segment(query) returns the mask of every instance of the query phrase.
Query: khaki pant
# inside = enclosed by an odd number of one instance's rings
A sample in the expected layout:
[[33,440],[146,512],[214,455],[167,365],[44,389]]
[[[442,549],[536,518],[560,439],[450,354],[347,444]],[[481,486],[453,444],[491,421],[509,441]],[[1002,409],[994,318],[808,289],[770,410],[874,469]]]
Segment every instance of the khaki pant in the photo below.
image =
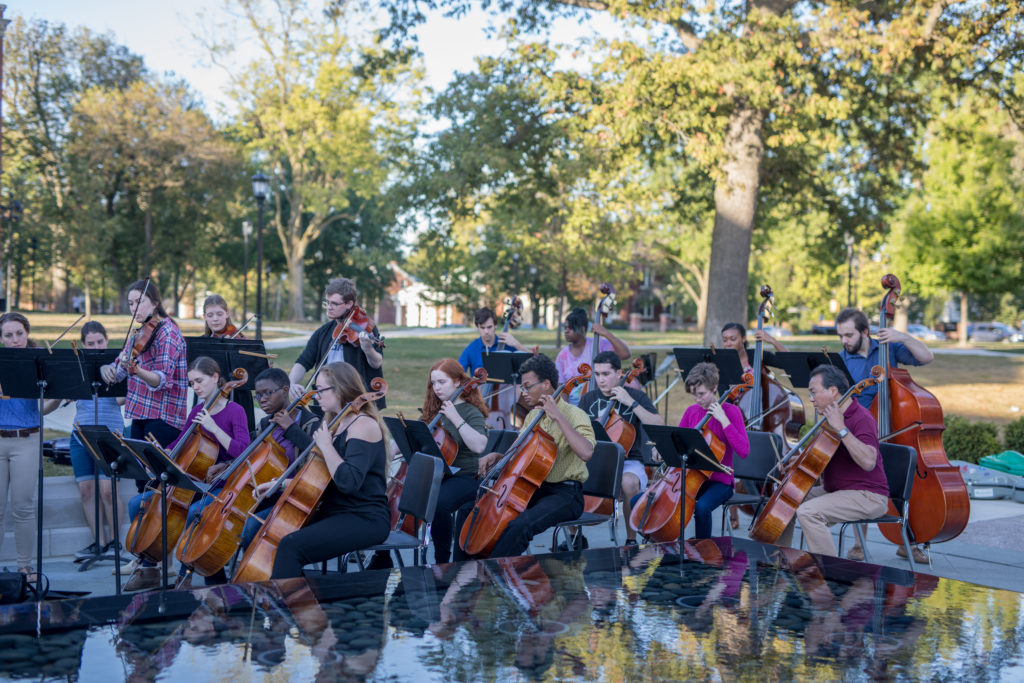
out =
[[3,536],[5,512],[9,498],[19,568],[32,566],[36,531],[36,512],[35,499],[39,461],[40,432],[26,437],[18,438],[14,437],[0,438],[0,542]]
[[[882,516],[887,513],[889,501],[888,496],[862,490],[842,490],[828,493],[820,486],[814,486],[796,512],[809,552],[836,556],[837,552],[829,527],[837,523]],[[778,539],[777,546],[792,546],[793,525],[792,521]]]

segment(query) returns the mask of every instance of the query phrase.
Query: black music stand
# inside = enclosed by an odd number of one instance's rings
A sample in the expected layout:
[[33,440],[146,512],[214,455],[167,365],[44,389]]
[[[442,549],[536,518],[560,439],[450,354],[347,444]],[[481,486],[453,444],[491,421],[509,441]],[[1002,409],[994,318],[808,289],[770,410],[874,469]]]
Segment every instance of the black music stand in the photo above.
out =
[[765,364],[770,367],[778,369],[787,377],[794,388],[805,388],[809,386],[810,373],[816,368],[822,365],[831,365],[843,372],[852,387],[856,383],[851,376],[844,362],[838,353],[789,351],[785,352],[765,352],[763,358]]
[[591,423],[596,441],[616,442],[615,440],[610,438],[610,437],[602,424],[596,420],[591,419]]
[[[704,471],[722,471],[722,466],[712,454],[700,431],[696,429],[658,425],[644,425],[644,429],[654,444],[665,463],[670,466],[682,469],[681,477],[684,482],[687,469],[696,469]],[[681,549],[685,534],[683,507],[685,503],[685,496],[681,494],[679,499],[680,511],[680,534],[679,541]]]
[[[535,354],[528,352],[506,351],[484,353],[482,359],[484,368],[487,373],[487,381],[499,384],[507,383],[512,385],[513,397],[513,406],[516,402],[521,377],[519,370],[521,364]],[[514,408],[510,414],[510,426],[515,430],[515,413]],[[502,388],[496,388],[497,392]]]
[[[152,472],[152,476],[160,482],[161,497],[162,547],[161,576],[161,595],[166,591],[168,578],[167,515],[167,490],[168,486],[205,494],[211,486],[193,480],[161,449],[155,447],[147,441],[123,439],[122,443],[130,449],[147,467]],[[163,614],[164,606],[162,601],[159,610]]]
[[420,452],[438,458],[444,463],[443,472],[445,477],[451,476],[453,472],[445,461],[426,423],[418,420],[403,420],[393,417],[383,417],[384,421],[406,462],[410,463],[415,453]]
[[248,371],[248,380],[244,385],[235,390],[233,399],[242,406],[245,411],[250,432],[255,430],[255,417],[252,396],[255,386],[255,378],[262,372],[270,367],[264,342],[256,339],[236,339],[205,337],[185,337],[188,364],[201,355],[213,358],[221,368],[223,376],[227,379],[233,370],[240,367]]
[[697,347],[674,347],[672,352],[675,356],[679,373],[685,378],[686,374],[698,363],[707,362],[714,364],[719,369],[719,385],[716,392],[721,395],[732,386],[743,383],[744,370],[737,353],[731,349],[716,349]]
[[[111,478],[113,500],[114,499],[112,524],[113,528],[116,590],[117,595],[121,595],[121,563],[117,495],[118,480],[123,476],[132,479],[148,479],[150,476],[144,465],[132,451],[124,445],[121,438],[104,425],[79,425],[75,429],[79,439],[96,462],[99,469]],[[78,570],[83,571],[93,563],[84,563]]]

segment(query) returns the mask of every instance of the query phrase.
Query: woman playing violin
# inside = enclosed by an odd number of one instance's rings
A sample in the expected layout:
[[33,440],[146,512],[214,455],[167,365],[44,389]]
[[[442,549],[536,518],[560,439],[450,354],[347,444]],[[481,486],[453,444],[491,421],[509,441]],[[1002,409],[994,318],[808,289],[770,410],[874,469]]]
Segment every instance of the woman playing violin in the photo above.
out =
[[205,325],[203,336],[216,338],[225,337],[233,337],[239,339],[246,338],[231,321],[229,308],[225,299],[217,294],[212,294],[206,298],[203,304],[203,314]]
[[[744,459],[749,452],[749,444],[742,412],[735,405],[718,403],[716,393],[719,381],[718,367],[707,362],[696,364],[688,373],[685,382],[686,389],[697,402],[686,409],[679,423],[679,427],[694,428],[709,412],[712,416],[705,426],[727,447],[721,462],[725,467],[732,468],[734,455]],[[696,538],[710,538],[712,512],[732,496],[734,481],[733,475],[720,471],[714,471],[698,492],[694,508],[695,534]]]
[[155,285],[150,280],[141,280],[130,285],[127,296],[129,309],[133,312],[133,321],[145,323],[132,344],[123,350],[116,363],[101,367],[101,376],[110,385],[128,377],[125,416],[131,420],[130,436],[134,439],[142,439],[150,433],[165,447],[175,439],[186,423],[187,406],[186,367],[187,363],[186,346],[180,330],[164,309]]
[[[200,429],[200,437],[214,439],[219,447],[216,463],[208,469],[207,480],[212,481],[251,443],[244,411],[240,405],[218,396],[208,408],[206,404],[219,393],[225,381],[217,361],[205,356],[199,356],[188,367],[188,382],[199,400],[188,416],[187,422],[196,424]],[[137,573],[123,590],[141,590],[159,585],[159,574],[153,565],[153,571]],[[141,510],[143,502],[156,494],[154,489],[135,496],[129,503],[129,518],[134,519]],[[212,497],[200,497],[189,506],[186,525],[190,525],[199,515],[204,507],[212,501]],[[224,577],[215,575],[207,578],[207,584],[224,583]],[[173,451],[184,435],[184,429],[167,448]],[[214,497],[220,488],[213,488],[209,493]],[[182,577],[186,570],[182,567]]]
[[[294,399],[302,394],[301,380],[308,370],[317,366],[326,359],[326,364],[343,361],[354,367],[359,374],[365,386],[369,386],[372,379],[383,376],[382,367],[383,359],[381,347],[373,341],[378,335],[377,327],[365,319],[362,331],[352,327],[345,332],[357,331],[354,344],[334,339],[334,334],[338,326],[346,320],[356,303],[357,290],[353,281],[346,278],[335,278],[329,282],[325,290],[324,305],[328,321],[313,333],[289,373],[292,384],[291,394]],[[384,398],[377,402],[379,408],[385,408]]]
[[319,562],[381,543],[387,538],[390,528],[390,515],[386,494],[387,453],[378,411],[373,403],[368,403],[359,410],[341,419],[332,434],[327,425],[346,405],[367,391],[358,372],[351,364],[341,362],[328,364],[319,372],[315,380],[319,403],[325,412],[325,418],[313,436],[332,478],[325,491],[317,513],[310,524],[282,539],[277,550],[271,578],[301,577],[303,565]]
[[430,370],[423,411],[423,420],[429,422],[439,413],[443,415],[438,425],[458,444],[458,451],[452,464],[453,474],[442,482],[431,530],[436,563],[448,562],[452,540],[452,513],[475,498],[477,487],[476,476],[480,457],[487,445],[485,418],[487,411],[478,389],[474,388],[458,397],[454,403],[447,399],[461,386],[470,380],[456,359],[446,358],[435,363]]

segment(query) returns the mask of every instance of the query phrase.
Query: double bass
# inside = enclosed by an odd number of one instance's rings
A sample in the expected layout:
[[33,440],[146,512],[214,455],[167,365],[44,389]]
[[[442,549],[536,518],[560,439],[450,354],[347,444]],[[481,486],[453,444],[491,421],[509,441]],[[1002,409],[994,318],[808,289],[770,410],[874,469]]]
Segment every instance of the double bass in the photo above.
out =
[[[250,544],[239,563],[232,581],[236,583],[268,580],[271,575],[278,546],[284,537],[304,527],[313,516],[332,478],[318,447],[314,442],[276,479],[277,484],[264,495],[269,496],[300,467]],[[385,396],[388,384],[381,378],[374,378],[371,382],[371,390],[357,397],[344,407],[331,421],[327,428],[332,432],[344,417],[359,410],[370,401],[376,401]]]
[[[484,476],[479,486],[477,500],[470,515],[461,528],[459,542],[464,551],[470,555],[489,554],[508,525],[526,509],[533,494],[544,481],[554,464],[558,448],[553,437],[540,429],[539,424],[545,413],[541,408],[534,419],[527,424],[507,451]],[[591,379],[591,366],[582,363],[578,368],[579,374],[559,386],[552,396],[553,401],[565,397],[573,388]]]
[[[944,451],[942,440],[944,420],[941,406],[935,396],[914,382],[907,370],[891,367],[889,343],[880,343],[879,355],[884,377],[870,409],[878,422],[879,441],[910,446],[917,452],[915,479],[908,508],[909,534],[914,543],[944,542],[957,537],[967,525],[970,512],[970,503],[966,485],[958,468],[951,465]],[[901,286],[896,275],[888,274],[882,280],[882,285],[887,291],[881,303],[880,327],[885,328],[895,312],[895,300],[900,296]],[[898,545],[903,544],[899,524],[880,524],[879,529],[888,540]],[[890,502],[889,514],[898,514]]]
[[[593,367],[594,359],[600,351],[600,336],[596,331],[596,325],[601,324],[603,326],[615,302],[616,294],[613,286],[609,283],[604,283],[599,287],[602,297],[595,308],[593,323],[594,327],[590,366]],[[592,391],[597,388],[596,379],[591,377],[587,385],[587,391]]]
[[[487,429],[509,429],[514,428],[514,413],[520,408],[517,393],[511,385],[500,388],[494,384],[491,392],[486,398],[488,413],[486,420]],[[503,315],[502,335],[517,327],[521,322],[523,310],[523,302],[518,296],[514,296],[506,302],[506,308]],[[497,352],[504,352],[506,345],[504,339],[498,343]]]
[[[192,422],[180,437],[176,447],[167,456],[172,460],[193,479],[203,482],[206,478],[208,470],[215,464],[220,451],[220,443],[198,426],[196,422]],[[155,494],[143,503],[142,510],[131,523],[126,539],[126,550],[149,561],[160,562],[163,558],[163,548],[161,510],[161,494],[158,489]],[[193,499],[193,492],[175,487],[167,487],[167,547],[172,548],[177,544],[183,532],[187,518],[188,509]],[[227,382],[205,402],[204,409],[209,410],[218,399],[228,397],[233,390],[245,385],[248,379],[248,372],[243,368],[236,368],[232,374],[234,380]]]
[[[782,479],[752,525],[750,535],[752,539],[765,543],[774,544],[792,521],[797,509],[824,471],[842,441],[827,422],[827,418],[822,416],[815,424],[780,461],[773,471],[789,463],[788,471]],[[882,368],[877,366],[872,369],[872,377],[863,380],[845,392],[838,403],[841,410],[866,389],[883,381]]]

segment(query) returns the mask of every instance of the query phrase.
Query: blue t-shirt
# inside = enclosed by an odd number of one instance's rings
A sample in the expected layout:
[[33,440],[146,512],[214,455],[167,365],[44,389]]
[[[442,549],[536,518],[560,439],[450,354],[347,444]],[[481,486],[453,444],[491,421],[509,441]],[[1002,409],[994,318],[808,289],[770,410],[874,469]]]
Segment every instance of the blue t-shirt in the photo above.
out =
[[[856,383],[870,377],[870,370],[877,365],[881,365],[880,358],[880,343],[875,339],[871,337],[869,351],[866,357],[859,354],[850,354],[844,349],[840,352],[840,356],[846,365],[853,380]],[[898,367],[899,364],[915,366],[923,365],[918,361],[902,342],[889,342],[890,363],[891,367]],[[865,407],[869,409],[877,392],[877,384],[862,392],[857,398],[858,402]]]
[[471,374],[478,368],[483,367],[483,354],[497,351],[499,343],[496,335],[495,342],[490,347],[486,347],[483,342],[482,338],[478,337],[467,345],[461,354],[458,360],[460,365],[464,368]]
[[0,429],[9,430],[26,429],[40,426],[40,418],[38,408],[38,401],[34,399],[18,399],[0,399]]

